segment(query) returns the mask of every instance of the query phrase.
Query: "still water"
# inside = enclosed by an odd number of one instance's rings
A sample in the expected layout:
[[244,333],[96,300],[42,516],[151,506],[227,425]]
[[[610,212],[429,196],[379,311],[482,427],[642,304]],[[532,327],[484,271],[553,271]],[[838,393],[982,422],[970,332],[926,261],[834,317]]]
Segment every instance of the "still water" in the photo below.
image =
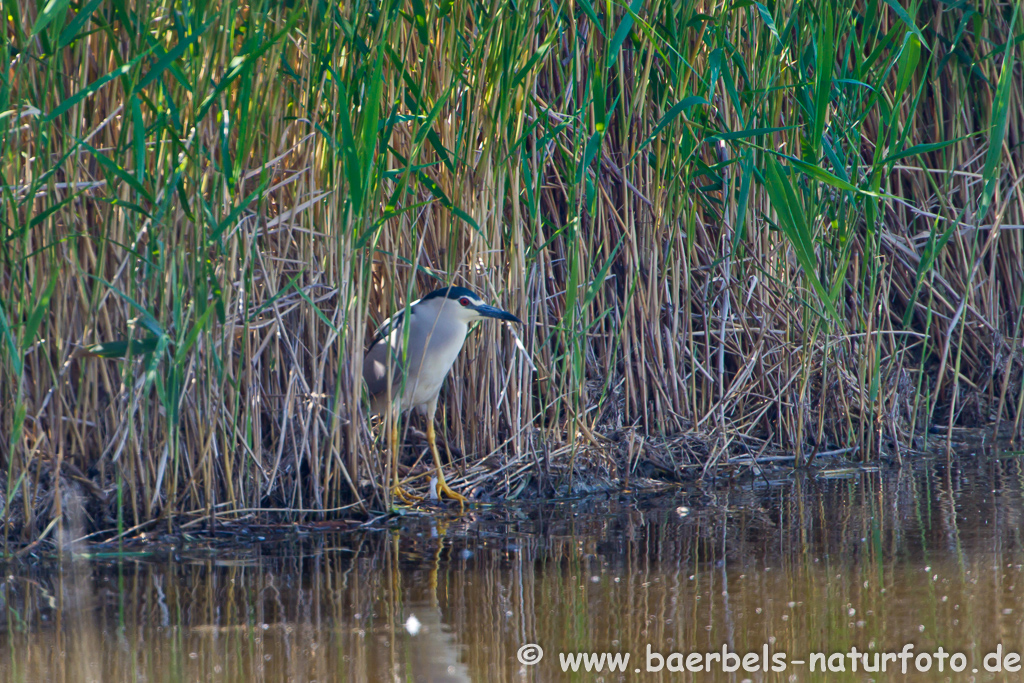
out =
[[[272,535],[256,527],[237,535],[189,540],[176,549],[130,557],[6,564],[0,594],[0,680],[10,681],[502,681],[1020,680],[1013,654],[1024,651],[1024,555],[1021,526],[1024,468],[1019,457],[990,452],[952,460],[922,460],[891,468],[810,474],[786,472],[756,481],[724,482],[653,496],[619,494],[566,501],[407,516],[361,532]],[[576,653],[606,655],[602,672],[570,671]],[[886,671],[868,672],[877,654]],[[613,661],[625,671],[608,672]]]

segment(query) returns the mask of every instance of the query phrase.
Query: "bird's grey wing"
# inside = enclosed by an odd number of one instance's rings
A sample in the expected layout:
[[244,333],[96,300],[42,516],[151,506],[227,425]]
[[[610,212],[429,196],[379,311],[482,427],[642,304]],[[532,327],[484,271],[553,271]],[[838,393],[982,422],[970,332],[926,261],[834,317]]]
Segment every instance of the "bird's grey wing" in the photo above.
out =
[[[394,314],[382,322],[374,332],[374,338],[375,342],[381,339],[389,336],[392,331],[400,326],[404,320],[406,308],[401,308]],[[407,306],[410,309],[421,301],[418,299]]]
[[377,328],[374,332],[374,342],[375,344],[381,340],[387,338],[394,329],[401,324],[404,319],[405,310],[401,309],[390,317],[385,319]]
[[392,379],[392,399],[400,388],[402,377],[402,371],[400,359],[392,347],[389,338],[386,337],[377,341],[364,356],[363,369],[363,376],[371,402],[371,409],[376,414],[381,412],[387,400],[388,388],[388,364],[390,356],[393,367],[391,371]]

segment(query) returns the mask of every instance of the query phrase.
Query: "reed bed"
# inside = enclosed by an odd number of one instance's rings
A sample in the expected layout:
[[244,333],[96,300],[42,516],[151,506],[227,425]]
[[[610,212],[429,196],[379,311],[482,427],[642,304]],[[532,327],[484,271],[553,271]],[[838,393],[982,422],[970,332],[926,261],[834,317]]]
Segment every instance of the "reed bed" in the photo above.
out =
[[[843,449],[864,461],[916,452],[929,432],[996,422],[1021,434],[1024,294],[1021,20],[1017,3],[779,2],[471,2],[219,3],[23,0],[6,5],[9,42],[0,88],[2,179],[0,293],[0,454],[6,539],[24,542],[195,516],[229,518],[286,513],[295,518],[364,514],[388,506],[381,438],[362,410],[361,360],[376,324],[403,303],[448,282],[468,286],[527,321],[517,332],[492,324],[472,333],[443,394],[439,418],[453,455],[452,484],[497,497],[576,491],[648,477],[671,480],[783,452],[801,466],[820,452]],[[422,448],[409,438],[410,473]]]

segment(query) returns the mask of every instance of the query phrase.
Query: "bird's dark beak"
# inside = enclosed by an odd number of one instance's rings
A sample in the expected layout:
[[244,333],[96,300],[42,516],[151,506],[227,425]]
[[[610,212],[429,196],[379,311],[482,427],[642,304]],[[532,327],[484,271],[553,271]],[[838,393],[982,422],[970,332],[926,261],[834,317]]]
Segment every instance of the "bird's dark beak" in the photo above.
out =
[[473,308],[483,317],[487,317],[519,323],[523,323],[518,317],[504,310],[486,304],[482,304]]

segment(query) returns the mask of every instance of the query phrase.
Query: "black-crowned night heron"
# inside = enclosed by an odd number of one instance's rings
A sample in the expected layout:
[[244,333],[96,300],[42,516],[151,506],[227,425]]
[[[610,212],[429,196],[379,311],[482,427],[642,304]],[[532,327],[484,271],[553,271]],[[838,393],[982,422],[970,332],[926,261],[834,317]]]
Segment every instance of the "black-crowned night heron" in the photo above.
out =
[[[402,346],[405,335],[405,310],[400,311],[383,323],[381,336],[365,355],[363,367],[363,375],[371,401],[371,409],[374,414],[382,414],[391,405],[399,404],[401,413],[417,407],[427,416],[427,438],[437,472],[437,491],[464,504],[468,500],[450,488],[445,480],[436,441],[434,419],[441,387],[465,341],[470,323],[483,317],[522,323],[515,315],[484,303],[475,293],[464,287],[450,286],[433,291],[409,306],[408,348],[403,360]],[[392,495],[409,502],[412,498],[401,489],[398,474],[398,420],[393,418],[390,438],[393,480]],[[403,372],[404,367],[410,368],[408,373]]]

